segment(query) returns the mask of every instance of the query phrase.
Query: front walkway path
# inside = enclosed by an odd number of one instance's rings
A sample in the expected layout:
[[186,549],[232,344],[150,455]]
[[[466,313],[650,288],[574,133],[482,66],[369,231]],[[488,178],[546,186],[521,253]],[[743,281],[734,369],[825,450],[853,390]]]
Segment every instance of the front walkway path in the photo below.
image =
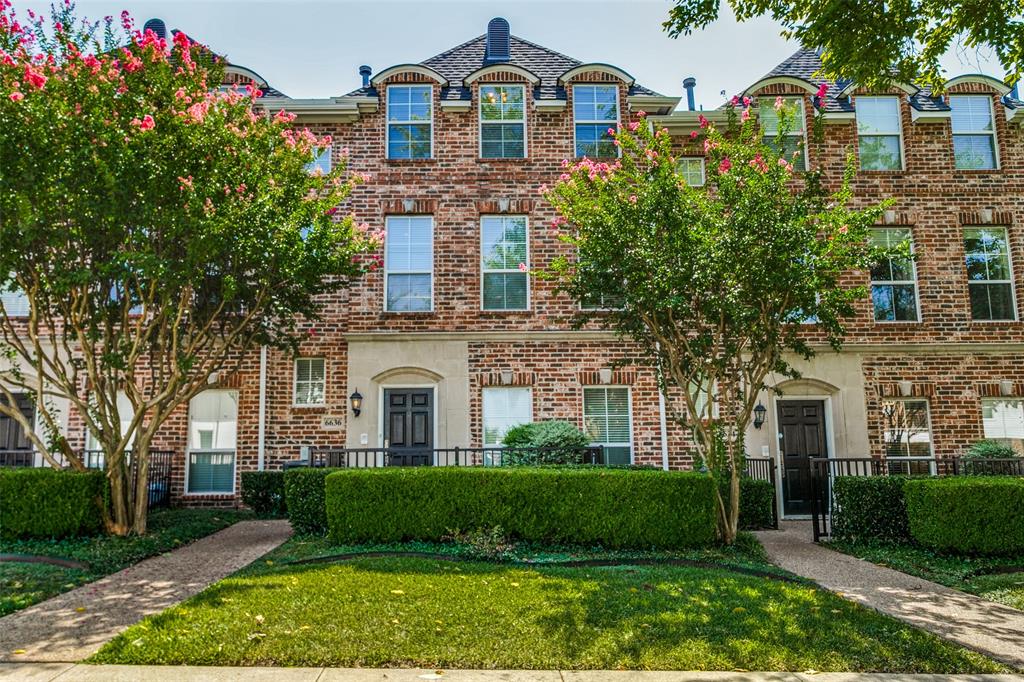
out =
[[104,666],[57,664],[0,664],[0,680],[30,680],[34,682],[135,682],[142,679],[148,682],[418,682],[425,680],[460,682],[647,682],[852,682],[865,680],[871,682],[1024,682],[1024,675],[950,675],[835,673],[737,672],[582,671],[530,670],[496,671],[486,670],[358,669],[326,668],[264,668]]
[[785,569],[814,581],[824,588],[1020,669],[1024,669],[1024,612],[844,554],[813,543],[810,521],[790,521],[781,523],[779,531],[761,531],[756,534],[773,562]]
[[127,627],[180,602],[257,559],[285,541],[291,533],[288,521],[243,521],[167,554],[148,559],[121,571],[0,619],[0,661],[32,661],[75,662],[86,658]]

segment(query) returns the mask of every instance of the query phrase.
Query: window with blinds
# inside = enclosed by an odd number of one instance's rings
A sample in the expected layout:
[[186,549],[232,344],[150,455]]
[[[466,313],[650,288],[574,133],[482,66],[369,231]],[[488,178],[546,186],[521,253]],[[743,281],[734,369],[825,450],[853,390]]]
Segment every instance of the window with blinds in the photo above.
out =
[[791,121],[791,127],[779,140],[779,115],[774,106],[774,98],[762,98],[759,102],[759,120],[762,128],[763,142],[774,149],[782,157],[793,164],[794,168],[801,171],[807,169],[806,156],[805,115],[802,99],[785,99],[787,110],[793,109],[793,117]]
[[982,407],[984,435],[985,439],[994,439],[1009,445],[1019,452],[1024,452],[1024,400],[1001,398],[999,399],[985,399],[981,401]]
[[482,410],[483,414],[483,442],[485,447],[499,447],[507,431],[514,426],[532,422],[532,392],[530,388],[517,387],[483,388]]
[[528,306],[529,281],[527,272],[528,260],[527,218],[523,216],[505,216],[496,215],[481,217],[481,230],[482,308],[486,310],[526,310]]
[[586,387],[584,391],[584,429],[593,445],[604,445],[605,460],[606,464],[630,464],[632,459],[631,416],[629,388],[623,387]]
[[424,312],[432,310],[433,276],[433,218],[429,216],[387,216],[386,223],[385,270],[386,288],[385,310],[389,312]]
[[209,390],[198,395],[190,401],[189,418],[189,444],[187,482],[187,492],[191,494],[230,493],[234,492],[235,472],[235,452],[237,437],[237,391]]
[[295,364],[294,404],[299,406],[325,405],[326,371],[324,358],[298,358]]
[[522,158],[526,157],[525,126],[525,87],[516,85],[486,85],[480,87],[480,154],[482,158]]

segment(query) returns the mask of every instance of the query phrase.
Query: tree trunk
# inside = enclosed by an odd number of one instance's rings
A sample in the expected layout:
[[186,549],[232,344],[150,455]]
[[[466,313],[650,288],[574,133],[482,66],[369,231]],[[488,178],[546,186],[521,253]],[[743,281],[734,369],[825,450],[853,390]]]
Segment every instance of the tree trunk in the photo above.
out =
[[115,465],[108,462],[108,471],[107,475],[110,487],[110,496],[112,509],[111,517],[108,523],[108,532],[115,535],[124,536],[128,534],[130,530],[129,508],[128,499],[129,492],[125,483],[124,470],[124,462],[123,458]]
[[135,493],[132,532],[137,535],[144,535],[147,530],[149,494],[148,474],[149,464],[149,453],[150,449],[148,443],[137,444],[133,451],[133,468],[135,475]]

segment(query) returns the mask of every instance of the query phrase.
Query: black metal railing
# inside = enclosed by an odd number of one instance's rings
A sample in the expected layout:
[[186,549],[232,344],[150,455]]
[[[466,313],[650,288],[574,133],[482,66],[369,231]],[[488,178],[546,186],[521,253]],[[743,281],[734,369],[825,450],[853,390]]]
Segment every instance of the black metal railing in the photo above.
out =
[[[544,464],[566,464],[599,465],[607,464],[604,446],[582,447],[521,448],[491,447],[470,448],[466,447],[440,448],[340,448],[324,447],[311,450],[308,465],[315,467],[368,468],[421,466],[501,466],[516,462],[529,461]],[[292,466],[308,463],[292,462]]]
[[[174,463],[174,451],[150,450],[147,477],[148,503],[149,508],[169,507],[171,498],[170,492],[171,480]],[[102,469],[105,465],[105,458],[102,450],[86,450],[82,452],[82,460],[88,468]],[[126,460],[128,464],[127,483],[134,488],[138,479],[138,468],[131,456],[131,451],[126,451]]]
[[1009,476],[1024,476],[1024,457],[1004,458],[985,458],[962,457],[952,460],[952,471],[953,475],[982,476],[1000,475]]
[[35,450],[0,450],[0,468],[30,467],[34,466],[35,454]]
[[772,528],[779,529],[779,516],[778,495],[776,483],[776,464],[774,459],[769,457],[745,457],[745,475],[751,478],[770,482],[772,491]]

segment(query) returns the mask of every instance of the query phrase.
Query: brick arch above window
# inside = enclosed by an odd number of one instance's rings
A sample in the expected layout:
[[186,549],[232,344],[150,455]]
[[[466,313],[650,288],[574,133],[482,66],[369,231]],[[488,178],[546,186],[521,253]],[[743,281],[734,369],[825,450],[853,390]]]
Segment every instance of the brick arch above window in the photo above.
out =
[[400,64],[388,68],[378,73],[372,78],[371,83],[376,86],[392,83],[409,82],[434,82],[443,86],[448,85],[448,80],[435,70],[423,65],[415,64]]

